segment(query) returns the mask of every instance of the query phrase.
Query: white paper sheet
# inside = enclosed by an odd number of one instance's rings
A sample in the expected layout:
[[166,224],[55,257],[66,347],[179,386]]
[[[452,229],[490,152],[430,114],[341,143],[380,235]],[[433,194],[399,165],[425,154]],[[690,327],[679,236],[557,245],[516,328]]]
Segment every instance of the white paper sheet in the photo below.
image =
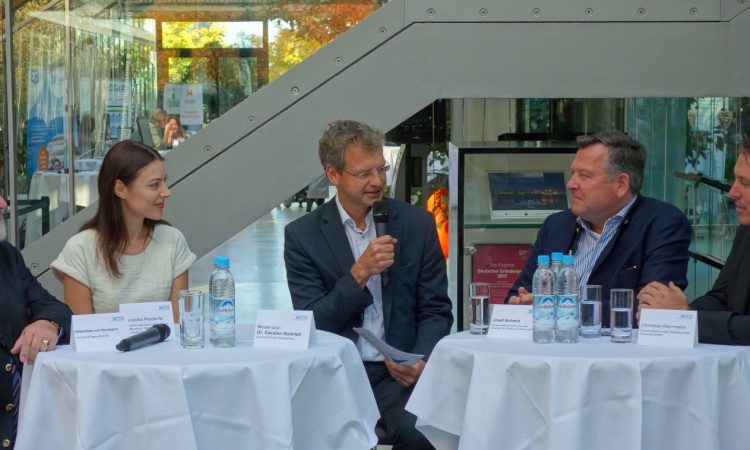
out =
[[423,358],[424,355],[410,353],[399,350],[389,345],[377,337],[369,330],[355,327],[354,330],[356,332],[365,339],[384,355],[386,359],[389,359],[399,364],[406,365],[412,365]]

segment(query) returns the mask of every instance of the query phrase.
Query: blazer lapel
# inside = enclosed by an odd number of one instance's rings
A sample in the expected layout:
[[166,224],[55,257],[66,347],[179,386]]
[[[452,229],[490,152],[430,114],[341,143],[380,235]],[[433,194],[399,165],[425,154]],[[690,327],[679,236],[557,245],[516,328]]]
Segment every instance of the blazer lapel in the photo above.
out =
[[[608,256],[611,252],[624,232],[630,221],[632,216],[636,211],[640,203],[642,197],[638,196],[633,204],[627,212],[616,230],[614,235],[610,241],[600,254],[599,257],[592,268],[591,273],[595,273],[598,269],[606,260]],[[618,271],[623,268],[619,267],[614,269]]]
[[385,336],[388,336],[390,321],[390,315],[392,310],[395,281],[397,274],[394,272],[399,265],[402,233],[401,223],[398,216],[398,213],[391,208],[389,211],[389,221],[387,227],[387,233],[398,241],[395,247],[394,263],[388,272],[388,282],[382,288],[382,295],[384,327]]
[[339,268],[339,273],[342,275],[348,272],[355,263],[352,250],[349,243],[337,206],[334,199],[324,204],[326,209],[323,213],[320,229],[325,241],[338,264]]

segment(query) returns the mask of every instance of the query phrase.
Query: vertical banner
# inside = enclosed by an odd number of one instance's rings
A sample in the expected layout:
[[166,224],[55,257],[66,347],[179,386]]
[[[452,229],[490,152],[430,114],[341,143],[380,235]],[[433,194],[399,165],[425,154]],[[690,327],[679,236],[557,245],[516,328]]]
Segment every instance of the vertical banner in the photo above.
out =
[[182,99],[182,85],[167,83],[164,85],[163,102],[163,110],[169,115],[176,115],[180,114],[180,107]]
[[129,112],[123,108],[123,103],[126,85],[125,81],[121,80],[107,80],[107,101],[106,105],[107,117],[107,140],[111,140],[118,141],[120,137],[123,123],[130,124]]
[[180,106],[180,121],[182,125],[193,125],[202,126],[203,122],[203,95],[202,84],[186,84],[182,86],[182,92]]
[[28,74],[28,96],[26,126],[27,159],[26,166],[27,176],[30,178],[36,170],[46,170],[50,164],[61,169],[65,159],[64,118],[64,108],[65,80],[63,67],[50,67],[30,66]]
[[490,284],[490,303],[503,303],[508,292],[522,271],[531,250],[530,245],[504,244],[479,244],[475,246],[476,252],[472,258],[472,277],[471,282],[485,282]]

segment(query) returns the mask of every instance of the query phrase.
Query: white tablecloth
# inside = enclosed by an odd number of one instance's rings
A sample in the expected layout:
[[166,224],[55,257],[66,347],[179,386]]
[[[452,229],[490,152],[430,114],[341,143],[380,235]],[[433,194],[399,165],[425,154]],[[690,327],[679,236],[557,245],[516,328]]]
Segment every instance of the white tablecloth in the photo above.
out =
[[[60,225],[68,214],[68,202],[67,181],[68,174],[53,172],[35,172],[32,177],[29,194],[29,199],[39,199],[43,196],[48,196],[50,200],[50,229]],[[81,171],[75,173],[75,204],[81,206],[88,206],[98,199],[97,181],[98,177],[98,171]],[[42,234],[42,213],[39,209],[26,215],[26,244],[37,240]]]
[[675,349],[610,343],[608,338],[583,339],[577,344],[535,344],[529,341],[500,340],[461,333],[444,338],[436,346],[406,408],[418,417],[417,427],[439,449],[481,450],[486,449],[564,449],[649,450],[696,449],[747,450],[750,444],[750,348],[699,344],[695,349]]
[[318,332],[316,345],[307,350],[252,349],[250,340],[243,339],[233,348],[182,349],[176,339],[127,353],[108,352],[76,353],[66,346],[52,352],[40,354],[36,362],[24,368],[17,450],[62,449],[155,449],[260,449],[264,450],[289,449],[369,449],[377,442],[374,430],[379,414],[362,362],[352,341],[329,333]]

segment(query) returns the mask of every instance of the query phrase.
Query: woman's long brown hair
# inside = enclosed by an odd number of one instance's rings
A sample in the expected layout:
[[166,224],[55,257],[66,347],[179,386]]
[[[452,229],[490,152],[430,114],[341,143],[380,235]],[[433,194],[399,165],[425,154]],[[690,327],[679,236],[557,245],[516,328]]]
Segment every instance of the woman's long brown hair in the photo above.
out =
[[[124,140],[117,143],[107,152],[101,167],[97,183],[99,198],[98,208],[95,216],[90,220],[82,225],[81,230],[95,229],[97,237],[97,248],[99,253],[104,260],[108,272],[115,277],[121,276],[118,263],[119,257],[127,247],[129,240],[124,218],[122,201],[115,193],[115,184],[118,179],[128,187],[137,178],[139,171],[155,160],[165,160],[155,149],[138,142],[128,140]],[[150,239],[157,224],[168,224],[162,220],[157,221],[145,218],[144,225]]]

